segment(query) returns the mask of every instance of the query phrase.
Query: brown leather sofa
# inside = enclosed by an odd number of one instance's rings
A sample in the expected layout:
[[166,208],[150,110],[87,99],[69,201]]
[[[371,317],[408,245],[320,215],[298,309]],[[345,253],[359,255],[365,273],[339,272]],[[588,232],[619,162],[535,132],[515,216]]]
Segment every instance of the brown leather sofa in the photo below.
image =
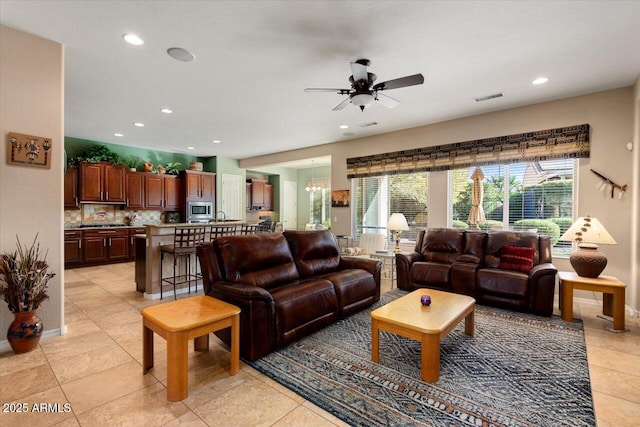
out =
[[[340,256],[340,250],[334,237],[328,230],[318,231],[286,231],[281,234],[258,234],[243,236],[225,236],[197,247],[201,267],[205,294],[228,302],[241,308],[240,321],[240,350],[242,357],[253,361],[276,349],[281,348],[339,319],[371,305],[379,300],[381,261],[377,260]],[[225,343],[230,344],[229,330],[215,332]]]
[[[424,288],[430,288],[464,294],[472,296],[480,303],[520,311],[526,311],[548,316],[552,314],[557,269],[552,263],[550,239],[546,236],[539,236],[535,233],[504,231],[477,232],[458,229],[435,228],[419,232],[414,252],[408,253],[398,253],[396,257],[398,288],[409,290]],[[529,261],[532,261],[530,269],[522,268],[516,271],[501,258],[509,249],[504,246],[523,248],[531,254]]]

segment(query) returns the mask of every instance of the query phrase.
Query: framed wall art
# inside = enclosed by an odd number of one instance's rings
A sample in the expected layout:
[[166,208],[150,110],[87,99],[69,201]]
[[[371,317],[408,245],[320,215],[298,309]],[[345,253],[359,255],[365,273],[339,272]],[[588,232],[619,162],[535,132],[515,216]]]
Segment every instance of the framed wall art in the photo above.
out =
[[47,168],[51,168],[52,142],[51,138],[42,137],[13,133],[9,133],[7,144],[7,164],[13,165],[34,167]]
[[332,207],[349,207],[349,190],[332,190],[331,195]]

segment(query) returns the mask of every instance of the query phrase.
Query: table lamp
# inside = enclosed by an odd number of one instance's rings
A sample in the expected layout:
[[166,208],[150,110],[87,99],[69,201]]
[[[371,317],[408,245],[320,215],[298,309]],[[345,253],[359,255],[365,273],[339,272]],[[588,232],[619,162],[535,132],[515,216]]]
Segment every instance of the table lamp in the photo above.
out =
[[578,245],[578,249],[572,253],[569,260],[573,268],[579,276],[593,278],[597,278],[606,266],[607,262],[606,256],[598,250],[598,244],[604,244],[615,245],[617,243],[600,222],[600,221],[587,215],[586,217],[581,217],[561,236],[559,240],[564,241],[575,241]]
[[401,213],[393,213],[389,219],[387,226],[387,229],[393,233],[395,242],[394,252],[400,252],[399,242],[401,230],[402,231],[410,230],[405,216]]

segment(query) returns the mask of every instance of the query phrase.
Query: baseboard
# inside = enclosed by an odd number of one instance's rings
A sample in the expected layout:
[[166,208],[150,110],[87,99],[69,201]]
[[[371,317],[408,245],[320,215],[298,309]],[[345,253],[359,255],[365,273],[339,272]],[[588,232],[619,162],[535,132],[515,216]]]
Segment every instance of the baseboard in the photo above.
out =
[[[65,334],[67,330],[66,324],[63,328],[44,331],[41,337],[41,340],[51,337],[59,336]],[[6,352],[4,351],[12,350],[8,340],[4,340],[0,341],[0,352]]]
[[[150,300],[160,300],[160,293],[150,293],[144,292],[144,298]],[[166,291],[162,291],[162,298],[173,298],[174,294],[173,288]],[[189,293],[189,288],[180,288],[182,289],[177,289],[176,294],[182,294]],[[202,292],[202,286],[200,283],[194,292],[197,292],[199,288]]]

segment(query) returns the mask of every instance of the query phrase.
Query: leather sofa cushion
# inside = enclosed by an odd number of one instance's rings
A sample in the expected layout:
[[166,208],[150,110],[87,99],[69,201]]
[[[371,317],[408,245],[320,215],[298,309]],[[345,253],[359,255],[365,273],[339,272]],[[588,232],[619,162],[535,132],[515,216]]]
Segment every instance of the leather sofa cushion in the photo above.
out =
[[456,259],[458,262],[473,263],[479,264],[484,257],[484,248],[487,236],[486,232],[473,232],[467,231],[465,234],[465,243],[463,253]]
[[485,266],[492,268],[498,268],[500,261],[500,257],[502,246],[507,245],[532,248],[535,250],[533,262],[533,266],[538,265],[539,261],[539,256],[538,252],[539,248],[539,239],[537,233],[525,232],[516,232],[497,231],[488,233],[485,257]]
[[277,336],[280,337],[306,324],[325,317],[336,318],[338,306],[337,299],[333,284],[325,279],[314,278],[298,281],[275,288],[270,291],[274,301],[276,313],[276,322]]
[[356,269],[347,269],[327,274],[321,277],[330,281],[334,285],[341,316],[346,314],[342,310],[356,302],[373,297],[376,293],[376,283],[372,274],[364,270]]
[[419,286],[434,287],[445,289],[450,289],[451,268],[452,268],[450,264],[446,264],[431,262],[415,262],[412,266],[410,272],[410,277],[411,283]]
[[216,239],[215,243],[218,247],[218,251],[221,261],[221,267],[227,280],[233,282],[262,287],[266,289],[300,279],[286,239],[280,234],[259,235],[237,236],[226,236]]
[[421,252],[424,257],[425,261],[430,261],[449,264],[455,262],[457,257],[462,253],[464,246],[464,230],[437,228],[428,230],[424,238]]
[[513,271],[488,268],[478,270],[476,277],[476,294],[489,294],[518,299],[524,299],[527,297],[528,283],[528,275],[524,273]]
[[327,230],[309,231],[293,231],[287,230],[283,234],[287,241],[301,277],[308,277],[326,274],[337,270],[340,262],[340,252],[336,241],[331,232]]

